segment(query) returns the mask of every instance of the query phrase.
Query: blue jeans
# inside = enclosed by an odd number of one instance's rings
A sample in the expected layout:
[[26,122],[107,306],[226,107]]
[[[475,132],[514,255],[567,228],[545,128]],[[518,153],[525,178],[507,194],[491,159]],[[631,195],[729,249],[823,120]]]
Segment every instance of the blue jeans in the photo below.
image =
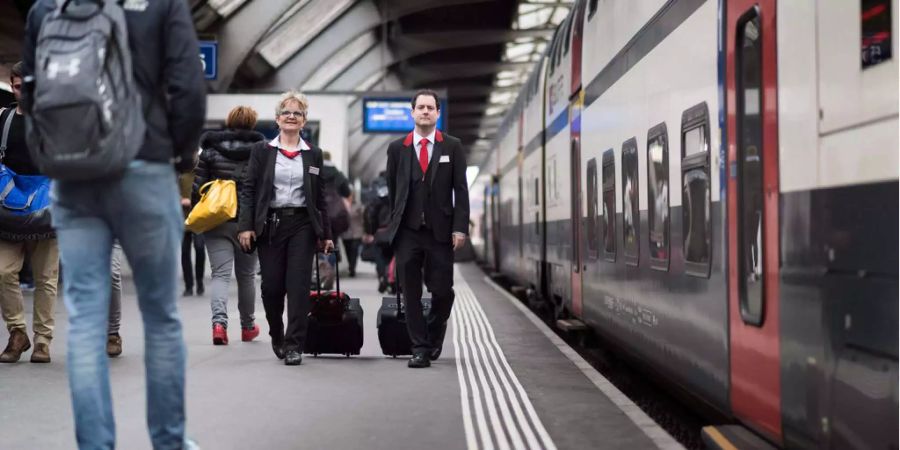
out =
[[121,179],[98,182],[54,182],[52,190],[52,213],[54,225],[57,230],[64,277],[64,298],[68,313],[68,371],[78,446],[82,449],[111,449],[115,447],[115,431],[106,351],[107,325],[110,297],[110,266],[113,241],[118,240],[130,265],[135,268],[134,277],[145,336],[145,367],[147,390],[147,424],[154,449],[180,449],[184,444],[185,407],[184,396],[186,351],[176,304],[180,246],[183,229],[182,214],[174,169],[170,164],[133,161]]

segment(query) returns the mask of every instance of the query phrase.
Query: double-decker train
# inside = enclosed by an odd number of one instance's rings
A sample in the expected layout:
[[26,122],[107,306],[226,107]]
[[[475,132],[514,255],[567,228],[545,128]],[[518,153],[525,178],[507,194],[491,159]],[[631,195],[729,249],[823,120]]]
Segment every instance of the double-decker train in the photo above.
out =
[[482,262],[555,312],[557,318],[578,321],[680,389],[779,447],[898,448],[898,97],[897,0],[579,0],[560,26],[505,119],[472,187],[476,253]]

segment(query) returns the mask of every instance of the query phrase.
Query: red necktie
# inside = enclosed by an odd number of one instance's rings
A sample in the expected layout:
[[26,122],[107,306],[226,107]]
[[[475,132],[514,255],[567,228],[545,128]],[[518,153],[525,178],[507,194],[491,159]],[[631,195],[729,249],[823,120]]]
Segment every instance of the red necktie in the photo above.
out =
[[427,170],[428,164],[428,152],[427,145],[430,141],[426,138],[422,138],[420,141],[419,162],[423,173],[423,177]]
[[294,159],[296,156],[300,154],[300,150],[294,151],[290,151],[283,149],[279,148],[279,151],[285,156],[290,159]]

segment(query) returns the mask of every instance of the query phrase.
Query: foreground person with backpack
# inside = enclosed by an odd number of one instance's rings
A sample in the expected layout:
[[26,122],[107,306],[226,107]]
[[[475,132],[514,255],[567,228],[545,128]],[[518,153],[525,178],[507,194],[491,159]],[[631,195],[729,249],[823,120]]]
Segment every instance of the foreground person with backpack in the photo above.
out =
[[205,89],[196,35],[187,2],[180,0],[129,1],[72,1],[38,0],[29,12],[24,43],[25,89],[23,94],[29,149],[40,171],[53,178],[52,209],[64,274],[64,297],[69,316],[67,364],[77,442],[80,448],[107,449],[116,447],[106,344],[110,289],[110,258],[113,241],[117,238],[131,267],[135,267],[134,282],[143,319],[148,427],[154,449],[188,449],[194,445],[185,439],[185,412],[184,395],[186,350],[177,306],[179,255],[183,224],[175,173],[191,171],[205,117]]

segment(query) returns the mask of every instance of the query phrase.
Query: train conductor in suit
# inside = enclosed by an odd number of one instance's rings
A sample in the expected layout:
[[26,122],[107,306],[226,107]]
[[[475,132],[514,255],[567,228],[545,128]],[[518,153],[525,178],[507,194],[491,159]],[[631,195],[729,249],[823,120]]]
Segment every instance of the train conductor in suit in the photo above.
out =
[[[411,368],[425,368],[440,356],[444,337],[454,298],[453,273],[454,252],[462,247],[466,241],[469,221],[469,198],[466,175],[466,160],[460,140],[435,129],[440,112],[440,101],[436,92],[422,89],[412,99],[412,115],[416,128],[404,138],[389,143],[387,164],[389,196],[392,207],[389,234],[396,259],[396,268],[406,307],[407,326],[413,347],[413,355],[407,364]],[[432,295],[432,307],[428,319],[423,316],[422,299],[423,271]]]

